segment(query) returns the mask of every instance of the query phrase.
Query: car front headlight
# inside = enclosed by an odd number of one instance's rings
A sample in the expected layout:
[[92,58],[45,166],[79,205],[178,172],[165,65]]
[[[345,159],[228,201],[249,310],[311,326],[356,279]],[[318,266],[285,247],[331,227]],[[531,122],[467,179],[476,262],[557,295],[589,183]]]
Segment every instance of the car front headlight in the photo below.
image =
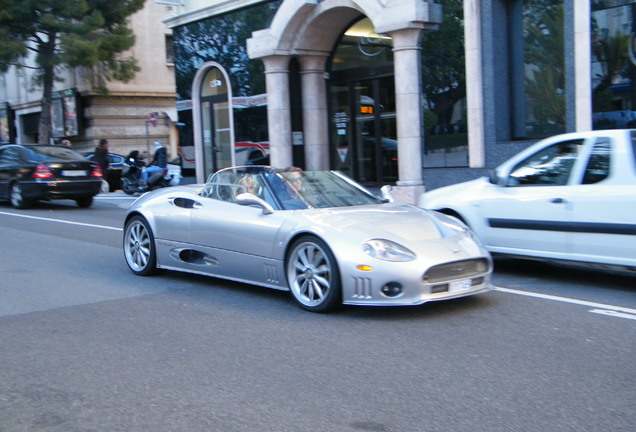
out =
[[365,242],[363,246],[364,252],[370,256],[381,260],[395,262],[405,262],[415,260],[415,254],[407,248],[399,244],[389,240],[383,239],[372,239]]

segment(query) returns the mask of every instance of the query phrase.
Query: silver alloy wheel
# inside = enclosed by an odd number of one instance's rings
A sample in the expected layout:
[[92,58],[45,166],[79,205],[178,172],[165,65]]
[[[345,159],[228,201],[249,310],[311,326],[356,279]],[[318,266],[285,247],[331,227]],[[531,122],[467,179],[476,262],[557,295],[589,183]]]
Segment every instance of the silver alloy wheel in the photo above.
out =
[[340,302],[339,293],[340,289],[335,260],[332,253],[322,241],[314,238],[304,238],[294,245],[287,259],[287,275],[289,287],[295,300],[305,309],[323,312],[332,309]]
[[156,269],[154,245],[154,240],[151,232],[144,219],[137,217],[133,217],[126,226],[124,237],[124,251],[126,260],[128,265],[134,273],[142,275],[149,275]]

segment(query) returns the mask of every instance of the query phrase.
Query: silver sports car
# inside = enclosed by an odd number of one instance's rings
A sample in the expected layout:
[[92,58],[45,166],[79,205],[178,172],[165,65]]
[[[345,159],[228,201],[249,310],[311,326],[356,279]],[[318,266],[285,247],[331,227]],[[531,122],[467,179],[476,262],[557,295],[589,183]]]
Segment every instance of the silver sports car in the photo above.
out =
[[161,268],[213,276],[290,291],[294,299],[302,308],[317,312],[327,312],[342,304],[391,306],[421,304],[428,301],[450,299],[484,292],[490,289],[492,258],[464,224],[452,217],[377,197],[341,173],[330,171],[279,170],[261,166],[247,166],[224,169],[212,175],[205,185],[179,186],[155,191],[141,196],[129,208],[125,221],[123,246],[126,263],[136,275],[151,275]]

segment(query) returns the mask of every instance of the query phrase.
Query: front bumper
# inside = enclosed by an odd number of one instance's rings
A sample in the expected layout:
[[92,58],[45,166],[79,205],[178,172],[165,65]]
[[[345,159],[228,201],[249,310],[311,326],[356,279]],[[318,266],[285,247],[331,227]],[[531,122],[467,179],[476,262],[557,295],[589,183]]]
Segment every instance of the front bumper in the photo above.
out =
[[[429,281],[425,272],[411,263],[393,263],[396,267],[389,269],[375,268],[371,271],[365,271],[355,270],[343,276],[343,303],[351,305],[397,306],[418,305],[431,301],[437,301],[463,297],[486,292],[492,289],[491,281],[492,261],[489,257],[481,257],[442,264],[443,267],[454,264],[468,269],[463,273],[459,272],[454,276],[450,275],[444,278],[435,278]],[[486,264],[487,268],[480,271],[474,266],[466,265],[477,260]]]

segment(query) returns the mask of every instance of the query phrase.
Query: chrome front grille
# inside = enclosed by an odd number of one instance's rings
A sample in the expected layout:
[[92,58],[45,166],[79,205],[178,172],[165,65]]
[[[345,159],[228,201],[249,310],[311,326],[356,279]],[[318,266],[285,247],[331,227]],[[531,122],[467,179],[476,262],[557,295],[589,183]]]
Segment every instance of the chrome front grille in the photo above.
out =
[[475,259],[453,262],[432,267],[423,275],[423,282],[427,284],[432,284],[449,281],[456,280],[466,279],[481,275],[489,271],[490,267],[490,262],[484,258],[479,259]]

